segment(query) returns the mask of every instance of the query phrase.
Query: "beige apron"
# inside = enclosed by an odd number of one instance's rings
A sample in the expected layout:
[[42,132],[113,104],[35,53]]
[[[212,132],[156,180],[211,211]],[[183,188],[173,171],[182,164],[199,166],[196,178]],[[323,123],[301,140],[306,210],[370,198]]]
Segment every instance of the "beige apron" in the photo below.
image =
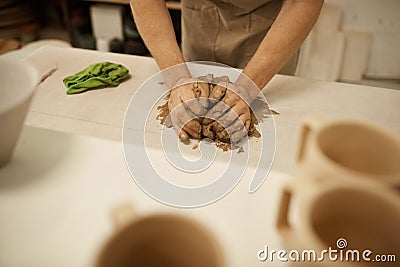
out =
[[[229,65],[233,67],[244,68],[254,54],[260,43],[276,18],[282,6],[284,0],[181,0],[182,8],[182,49],[186,61],[211,61],[218,62]],[[297,53],[280,72],[286,74],[294,74],[297,63]]]

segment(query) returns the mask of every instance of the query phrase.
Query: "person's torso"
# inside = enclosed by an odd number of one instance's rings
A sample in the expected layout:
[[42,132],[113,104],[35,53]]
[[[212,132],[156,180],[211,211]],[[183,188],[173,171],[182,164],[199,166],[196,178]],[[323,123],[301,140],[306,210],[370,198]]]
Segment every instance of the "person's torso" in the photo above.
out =
[[278,14],[282,6],[283,0],[182,0],[182,31],[183,35],[182,44],[185,59],[190,61],[201,60],[213,61],[223,63],[235,67],[243,68],[252,56]]

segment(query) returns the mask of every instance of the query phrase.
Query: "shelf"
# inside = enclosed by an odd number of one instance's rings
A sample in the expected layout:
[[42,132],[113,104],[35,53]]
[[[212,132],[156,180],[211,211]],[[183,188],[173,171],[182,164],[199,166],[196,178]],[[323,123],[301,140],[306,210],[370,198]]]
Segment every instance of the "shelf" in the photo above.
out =
[[[128,0],[83,0],[85,1],[98,2],[105,3],[118,4],[122,4],[127,5],[131,2]],[[165,1],[167,8],[173,10],[180,10],[181,8],[181,3],[178,1]]]

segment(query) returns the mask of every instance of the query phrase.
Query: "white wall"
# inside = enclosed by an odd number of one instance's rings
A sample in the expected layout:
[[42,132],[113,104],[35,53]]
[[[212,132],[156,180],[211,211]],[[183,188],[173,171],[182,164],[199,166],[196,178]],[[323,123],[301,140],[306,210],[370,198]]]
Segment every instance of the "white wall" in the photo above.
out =
[[370,53],[367,68],[365,75],[369,77],[384,78],[400,78],[400,0],[325,0],[326,3],[332,3],[341,5],[343,10],[343,19],[341,27],[342,30],[354,30],[372,32],[372,42],[370,48]]

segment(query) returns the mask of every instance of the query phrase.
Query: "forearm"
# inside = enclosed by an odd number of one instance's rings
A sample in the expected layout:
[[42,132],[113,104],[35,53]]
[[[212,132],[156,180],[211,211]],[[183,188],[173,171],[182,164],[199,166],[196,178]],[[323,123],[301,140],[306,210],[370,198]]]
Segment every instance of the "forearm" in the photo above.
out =
[[[286,0],[283,5],[282,8],[275,21],[259,46],[256,52],[242,72],[247,76],[256,84],[259,89],[263,89],[264,87],[298,49],[314,25],[319,15],[324,0]],[[241,83],[240,77],[237,83]]]
[[[178,64],[184,63],[184,59],[178,45],[170,16],[165,4],[164,0],[130,0],[131,7],[136,25],[140,34],[151,54],[153,56],[161,70],[163,70]],[[167,83],[171,85],[175,83],[181,77],[190,75],[186,67],[181,68],[174,68],[174,72],[167,75]]]

